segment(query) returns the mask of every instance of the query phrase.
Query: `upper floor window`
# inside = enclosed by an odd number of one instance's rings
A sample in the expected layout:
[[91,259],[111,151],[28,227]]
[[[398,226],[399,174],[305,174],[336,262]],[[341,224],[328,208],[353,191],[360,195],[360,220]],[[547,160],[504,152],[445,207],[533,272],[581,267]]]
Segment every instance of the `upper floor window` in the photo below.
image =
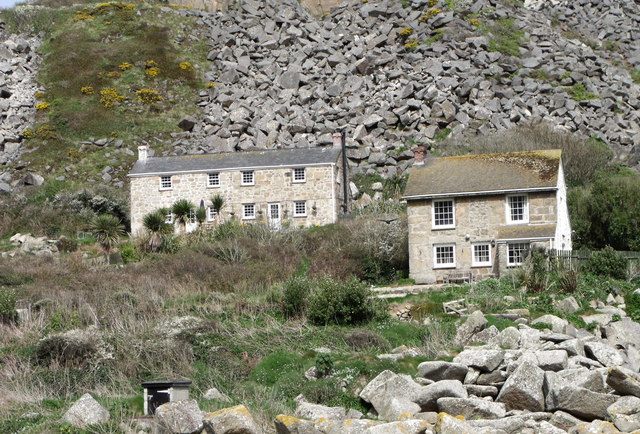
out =
[[528,197],[525,195],[511,195],[507,197],[507,223],[527,223],[529,220],[529,216]]
[[256,215],[255,204],[244,204],[243,207],[243,211],[242,218],[245,219],[255,219]]
[[529,243],[509,243],[508,246],[508,262],[507,260],[509,266],[516,266],[522,264],[526,253],[529,249]]
[[215,172],[216,173],[210,173],[208,174],[207,185],[209,187],[219,187],[220,185],[220,180],[219,173]]
[[455,225],[454,213],[455,209],[453,200],[447,199],[449,200],[434,200],[432,210],[433,208],[433,228],[441,229],[448,228],[453,228]]
[[296,183],[302,183],[306,181],[306,177],[305,168],[294,168],[293,171],[293,182]]
[[488,243],[479,243],[473,245],[472,256],[472,266],[491,266],[491,245]]
[[171,176],[161,176],[160,179],[160,190],[168,190],[172,189],[172,180]]
[[434,268],[455,268],[456,264],[455,251],[455,244],[447,244],[445,245],[438,245],[434,246]]
[[241,185],[253,185],[255,184],[254,175],[254,171],[242,171],[241,174]]
[[307,215],[306,206],[306,201],[295,201],[294,204],[294,217],[303,217]]

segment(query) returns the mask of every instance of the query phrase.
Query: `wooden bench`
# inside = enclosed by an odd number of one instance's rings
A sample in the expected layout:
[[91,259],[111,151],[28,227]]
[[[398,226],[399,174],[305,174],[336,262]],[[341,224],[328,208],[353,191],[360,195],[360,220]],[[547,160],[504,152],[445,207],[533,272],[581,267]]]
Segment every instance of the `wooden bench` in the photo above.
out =
[[472,275],[471,271],[455,271],[444,275],[443,281],[447,284],[450,283],[471,283],[473,279],[473,275]]

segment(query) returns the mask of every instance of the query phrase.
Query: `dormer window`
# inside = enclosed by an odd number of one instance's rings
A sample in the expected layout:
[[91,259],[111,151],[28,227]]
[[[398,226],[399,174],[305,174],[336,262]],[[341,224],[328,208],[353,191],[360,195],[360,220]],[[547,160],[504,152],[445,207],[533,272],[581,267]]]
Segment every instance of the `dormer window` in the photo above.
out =
[[507,223],[515,224],[522,223],[528,223],[529,219],[529,214],[528,199],[527,195],[507,195],[506,211],[506,215]]
[[254,171],[242,171],[241,174],[241,185],[246,186],[254,185],[255,184],[254,175]]
[[161,176],[160,179],[160,190],[171,190],[172,188],[172,180],[171,176]]
[[209,173],[208,175],[207,182],[207,187],[219,187],[220,185],[220,179],[218,171],[213,173]]
[[295,183],[303,183],[306,181],[306,177],[305,168],[294,168],[293,171],[293,177],[292,181]]

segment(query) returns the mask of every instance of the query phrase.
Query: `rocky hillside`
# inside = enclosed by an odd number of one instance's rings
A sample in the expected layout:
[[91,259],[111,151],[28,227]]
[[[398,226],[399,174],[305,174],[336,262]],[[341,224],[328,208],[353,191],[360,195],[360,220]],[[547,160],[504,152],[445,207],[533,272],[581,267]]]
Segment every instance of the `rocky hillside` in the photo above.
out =
[[[136,146],[145,143],[168,154],[230,151],[257,148],[314,146],[330,144],[332,131],[347,128],[350,161],[362,171],[373,168],[388,178],[405,169],[412,155],[407,150],[416,142],[438,143],[447,137],[472,142],[474,137],[540,121],[607,144],[619,161],[637,169],[640,158],[638,113],[640,88],[639,6],[636,2],[611,1],[553,2],[482,1],[390,0],[348,3],[315,20],[297,1],[244,0],[234,3],[223,12],[162,8],[164,14],[180,16],[206,31],[194,31],[190,38],[208,46],[207,62],[196,65],[206,86],[199,92],[196,111],[181,124],[184,132],[178,132],[177,122],[171,125],[175,133],[157,143],[142,134],[124,141],[122,174],[126,173],[129,158]],[[19,158],[25,137],[19,133],[33,120],[38,41],[18,43],[26,39],[4,33],[1,55],[6,73],[2,87],[3,103],[11,108],[2,119],[3,151],[0,157],[13,171],[30,163]],[[180,45],[185,39],[176,37],[169,43]],[[6,181],[17,182],[17,178],[5,174]],[[100,144],[100,137],[86,138]],[[82,137],[82,129],[75,131],[76,137]],[[116,175],[113,182],[123,181]]]

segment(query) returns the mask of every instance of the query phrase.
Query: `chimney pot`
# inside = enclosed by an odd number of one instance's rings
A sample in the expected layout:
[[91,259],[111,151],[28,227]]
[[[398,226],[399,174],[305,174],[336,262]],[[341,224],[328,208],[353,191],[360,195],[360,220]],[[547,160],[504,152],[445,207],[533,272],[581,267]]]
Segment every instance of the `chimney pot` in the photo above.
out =
[[342,134],[339,132],[334,132],[332,136],[333,142],[333,147],[338,148],[340,148],[342,145]]
[[146,146],[139,146],[138,149],[138,161],[144,161],[147,159],[148,155],[148,147]]
[[427,147],[424,145],[419,145],[413,148],[412,149],[412,150],[414,154],[414,165],[424,165],[424,161],[427,155]]

